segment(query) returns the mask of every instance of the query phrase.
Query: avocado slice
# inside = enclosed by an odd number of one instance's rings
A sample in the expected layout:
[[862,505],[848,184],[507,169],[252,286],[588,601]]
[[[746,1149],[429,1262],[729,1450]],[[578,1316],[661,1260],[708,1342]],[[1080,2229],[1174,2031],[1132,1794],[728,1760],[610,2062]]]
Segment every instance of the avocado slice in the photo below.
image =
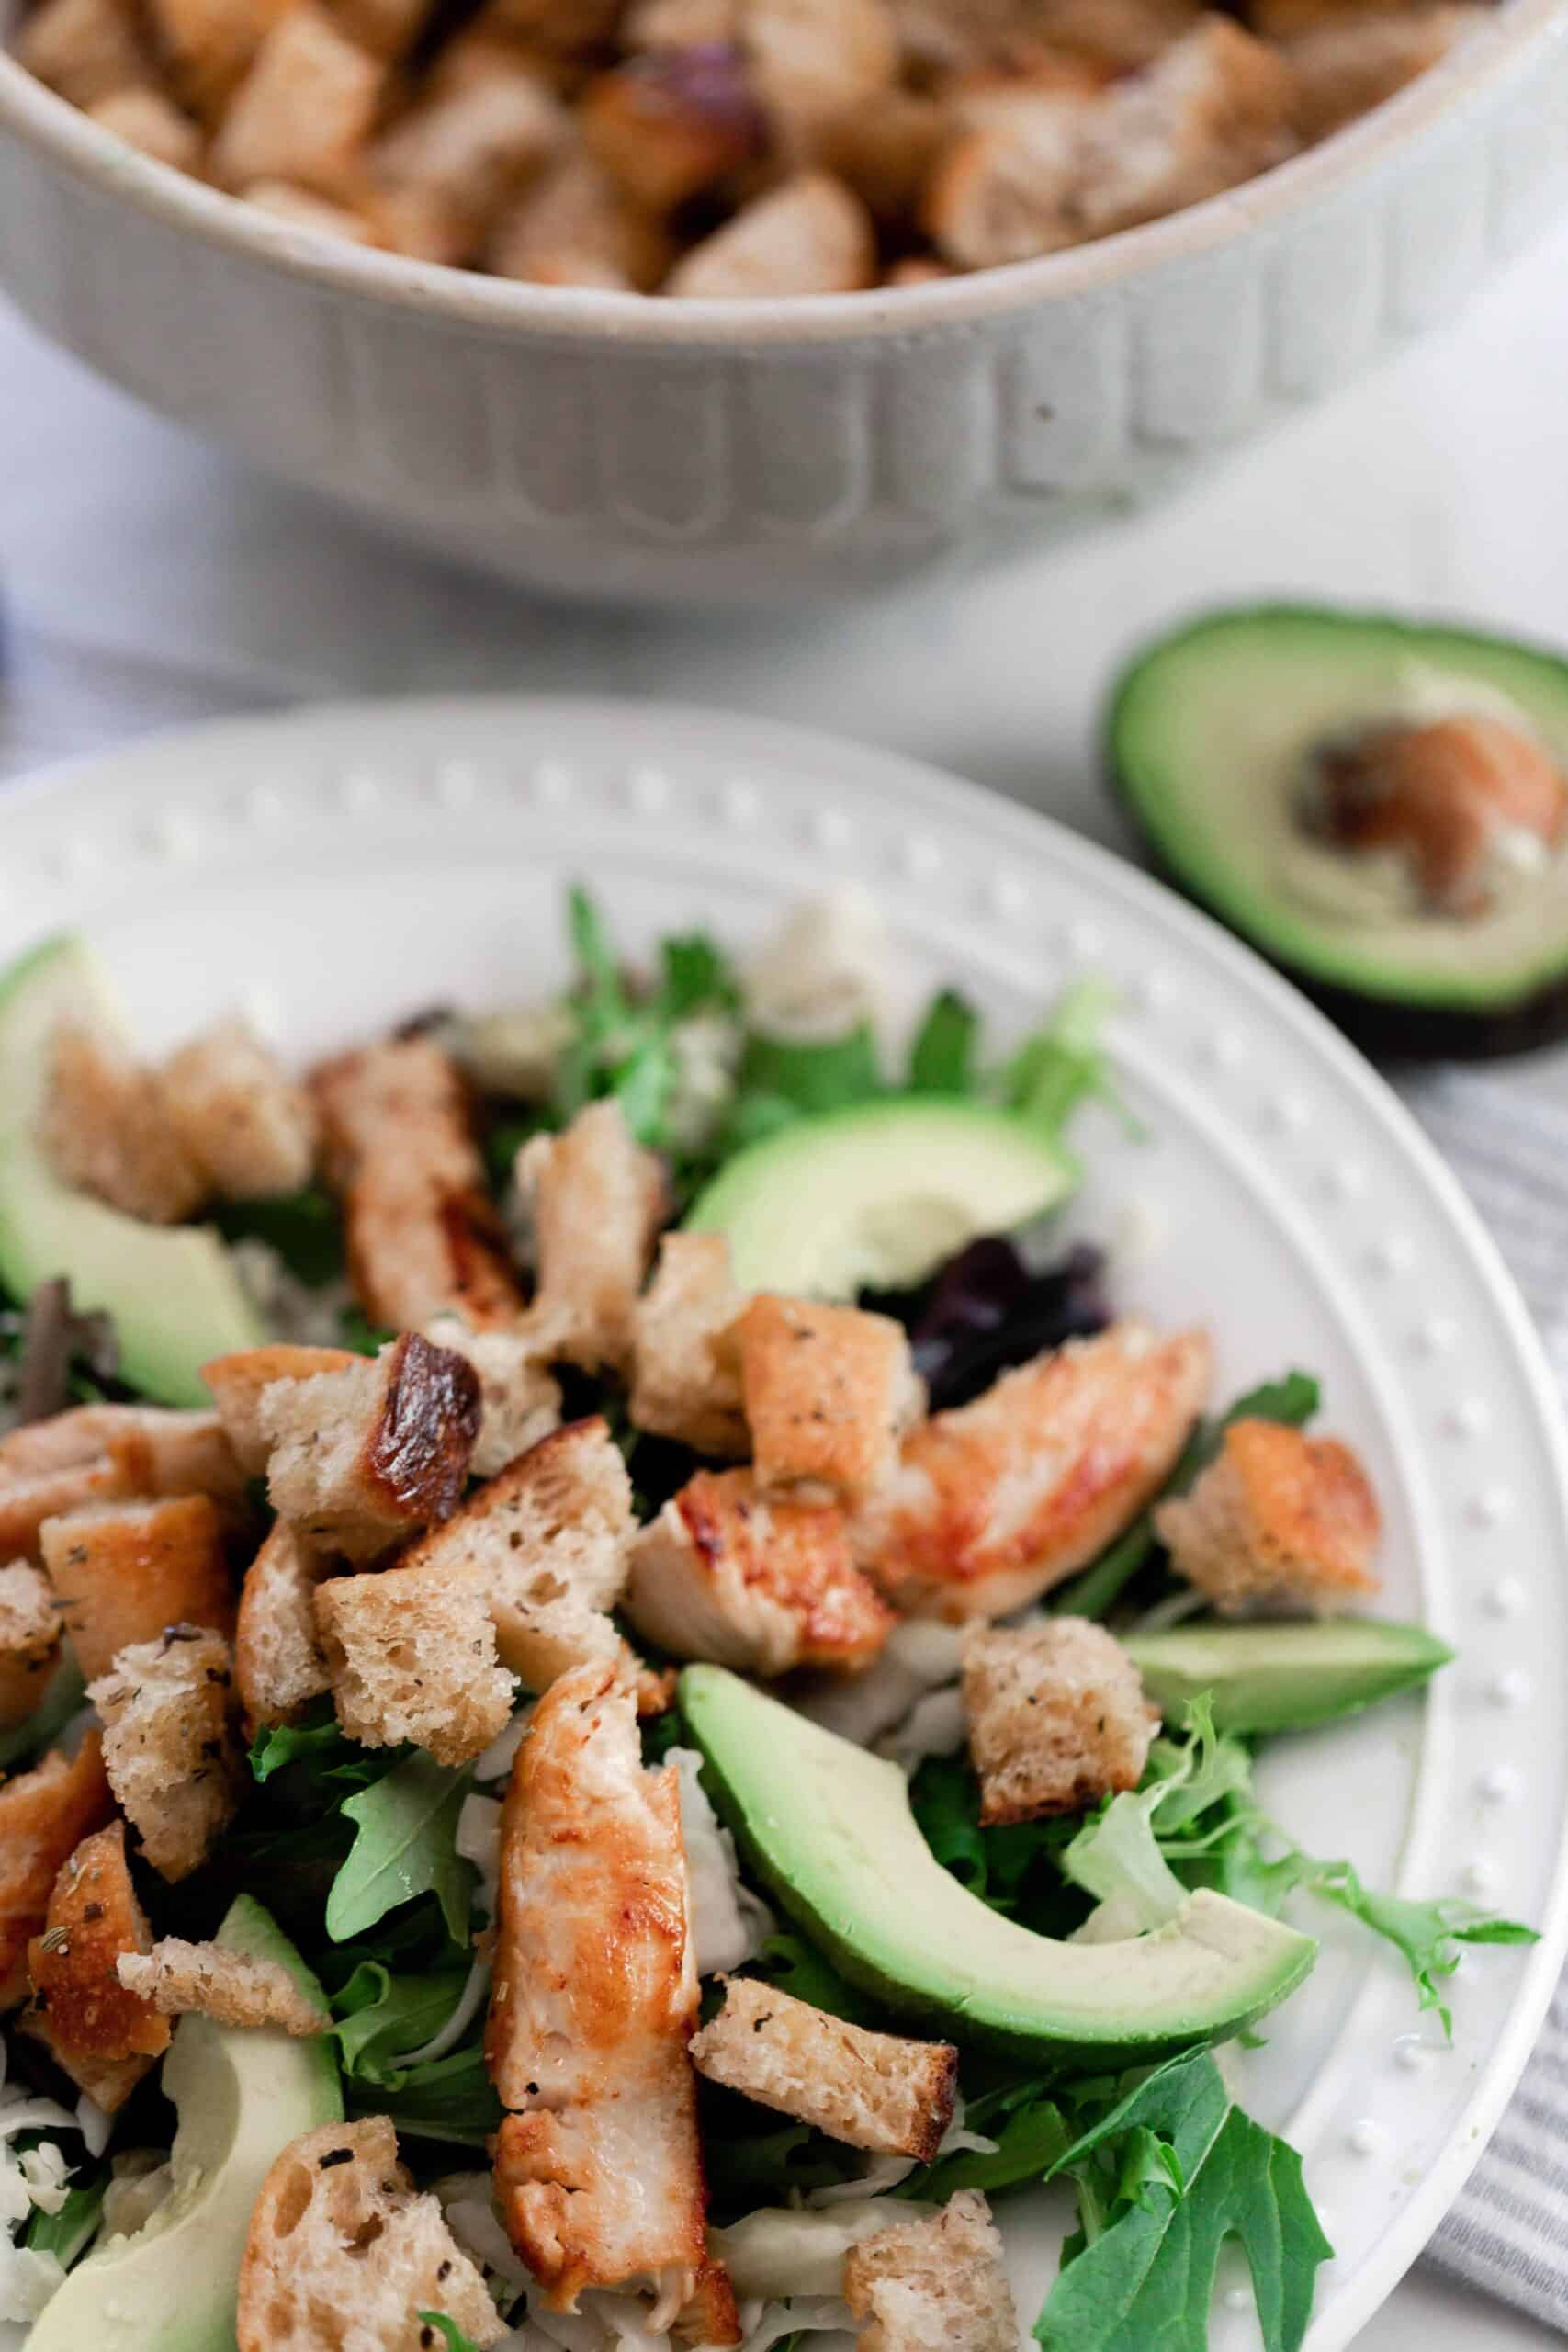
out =
[[694,1665],[681,1674],[679,1710],[705,1759],[720,1809],[761,1877],[844,1976],[896,2009],[962,2041],[991,2047],[1029,2064],[1067,2069],[1109,2062],[1123,2067],[1235,2034],[1291,1993],[1311,1970],[1317,1946],[1297,1931],[1211,1892],[1194,1893],[1166,1928],[1122,1942],[1094,1946],[1058,1942],[1034,1934],[991,1910],[937,1863],[914,1821],[902,1770],[816,1724],[721,1668]]
[[1375,615],[1299,605],[1218,611],[1144,648],[1115,684],[1106,728],[1111,778],[1166,875],[1301,983],[1341,1024],[1374,1051],[1478,1055],[1515,1050],[1568,1032],[1568,854],[1556,848],[1517,875],[1487,911],[1466,917],[1402,901],[1390,870],[1314,839],[1304,818],[1313,753],[1380,721],[1507,717],[1568,775],[1568,659],[1506,638]]
[[1014,1230],[1054,1208],[1077,1187],[1077,1163],[1048,1135],[1004,1111],[960,1099],[906,1096],[799,1120],[736,1156],[697,1198],[685,1221],[690,1229],[727,1234],[738,1284],[831,1299],[852,1299],[862,1289],[897,1289],[919,1283],[957,1250],[980,1236]]
[[[28,2340],[28,2352],[233,2352],[238,2272],[255,2199],[275,2157],[296,2137],[344,2115],[333,2042],[294,2039],[280,2030],[225,2028],[197,2013],[181,2018],[163,2066],[163,2086],[178,2109],[172,2193],[141,2230],[101,2245],[73,2270],[42,2312]],[[231,1905],[216,1939],[229,1951],[281,1962],[310,1999],[327,2007],[320,1984],[265,1910],[243,1894]]]
[[96,959],[81,939],[65,935],[45,943],[0,977],[0,1279],[22,1300],[41,1282],[68,1275],[76,1308],[106,1311],[113,1317],[126,1381],[169,1406],[200,1406],[211,1402],[199,1375],[200,1365],[219,1355],[256,1346],[266,1336],[221,1240],[210,1229],[145,1225],[59,1182],[35,1138],[51,1037],[60,1020],[69,1017],[118,1028],[117,1011]]
[[1190,1624],[1123,1639],[1122,1645],[1140,1670],[1146,1691],[1168,1721],[1180,1724],[1193,1698],[1209,1695],[1216,1730],[1235,1734],[1258,1735],[1306,1729],[1350,1715],[1378,1701],[1422,1683],[1454,1656],[1450,1647],[1423,1627],[1367,1619],[1345,1618],[1286,1623]]

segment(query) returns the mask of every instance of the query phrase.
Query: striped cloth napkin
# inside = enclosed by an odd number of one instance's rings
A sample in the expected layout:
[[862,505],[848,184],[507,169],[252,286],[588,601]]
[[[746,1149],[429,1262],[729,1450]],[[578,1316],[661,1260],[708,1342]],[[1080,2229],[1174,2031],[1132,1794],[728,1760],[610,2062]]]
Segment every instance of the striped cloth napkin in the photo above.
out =
[[[1427,2252],[1434,2264],[1568,2335],[1568,1981],[1565,1974],[1526,2074],[1493,2140]],[[1560,1385],[1568,1396],[1568,1080],[1562,1106],[1500,1076],[1448,1072],[1400,1087],[1405,1101],[1464,1185],[1507,1261],[1539,1325]]]

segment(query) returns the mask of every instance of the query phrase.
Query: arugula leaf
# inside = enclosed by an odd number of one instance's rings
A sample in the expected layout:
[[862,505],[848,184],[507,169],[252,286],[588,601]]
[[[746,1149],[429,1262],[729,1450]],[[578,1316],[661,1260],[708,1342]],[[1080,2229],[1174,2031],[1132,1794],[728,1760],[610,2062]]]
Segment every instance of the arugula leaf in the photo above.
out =
[[979,1784],[966,1756],[924,1758],[910,1784],[910,1808],[935,1858],[972,1893],[990,1907],[1042,1932],[1061,1933],[1076,1924],[1081,1910],[1065,1918],[1063,1893],[1054,1863],[1077,1826],[1070,1816],[981,1828]]
[[210,1214],[227,1242],[256,1238],[276,1251],[290,1273],[308,1287],[319,1290],[342,1276],[346,1265],[342,1214],[335,1199],[322,1187],[312,1185],[283,1198],[218,1203]]
[[[1115,989],[1100,978],[1086,978],[1066,990],[1045,1023],[1015,1051],[1002,1073],[1006,1104],[1031,1124],[1058,1137],[1083,1100],[1095,1096],[1121,1111],[1102,1044],[1103,1023],[1119,1003]],[[1135,1124],[1122,1111],[1130,1126]]]
[[349,2075],[344,2082],[345,2103],[352,2115],[387,2115],[400,2133],[466,2146],[481,2147],[500,2127],[503,2111],[487,2070],[482,2048],[478,2042],[412,2068],[385,2072],[372,2084]]
[[942,989],[932,1000],[911,1047],[907,1084],[908,1092],[964,1095],[973,1091],[979,1019],[970,1003],[953,989]]
[[452,2320],[444,2314],[431,2311],[418,2310],[415,2314],[424,2329],[438,2331],[447,2352],[478,2352],[478,2348]]
[[[1073,2141],[1061,2108],[1054,2099],[1036,2096],[1016,2109],[993,2136],[998,2142],[995,2152],[962,2151],[939,2160],[898,2184],[894,2195],[942,2203],[962,2189],[975,2188],[990,2193],[1046,2177],[1059,2165]],[[985,2128],[977,2119],[978,2103],[974,2103],[965,2117],[970,2128],[977,2132]]]
[[874,2005],[842,1978],[823,1955],[792,1929],[783,1928],[769,1934],[750,1973],[764,1977],[770,1984],[820,2010],[852,2023],[863,2023],[874,2014]]
[[863,2159],[851,2150],[802,2123],[783,2124],[762,2132],[733,2132],[709,2122],[710,2101],[705,2101],[704,2142],[707,2172],[716,2203],[726,2213],[744,2213],[761,2204],[781,2204],[854,2177]]
[[42,1692],[39,1705],[22,1722],[0,1730],[0,1772],[9,1771],[17,1761],[48,1746],[85,1701],[85,1682],[73,1656],[68,1655],[59,1665]]
[[472,1867],[455,1851],[457,1819],[471,1780],[469,1772],[448,1770],[417,1749],[378,1781],[344,1800],[341,1812],[358,1826],[354,1843],[333,1884],[326,1905],[326,1933],[336,1943],[362,1934],[389,1911],[430,1890],[437,1895],[453,1941],[466,1944],[473,1879]]
[[751,1033],[746,1043],[739,1077],[740,1096],[758,1095],[769,1102],[787,1104],[795,1113],[818,1115],[870,1100],[883,1091],[874,1032],[866,1021],[837,1039],[805,1044]]
[[331,2030],[337,2039],[344,2070],[374,2082],[400,2052],[419,2048],[439,2032],[451,2016],[467,1983],[468,1971],[461,1967],[439,1970],[427,1974],[395,1975],[380,1962],[361,1962],[332,2003],[337,2020]]

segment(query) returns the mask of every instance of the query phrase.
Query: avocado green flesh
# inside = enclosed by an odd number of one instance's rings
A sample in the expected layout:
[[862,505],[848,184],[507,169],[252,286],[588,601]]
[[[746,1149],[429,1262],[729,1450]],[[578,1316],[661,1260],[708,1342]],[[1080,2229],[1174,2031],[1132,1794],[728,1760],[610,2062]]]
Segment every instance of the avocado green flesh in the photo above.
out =
[[851,1299],[864,1288],[895,1288],[919,1282],[955,1251],[981,1235],[1015,1230],[1058,1204],[1076,1186],[1078,1173],[1070,1157],[1023,1120],[982,1104],[931,1098],[898,1098],[799,1121],[738,1155],[700,1196],[686,1219],[689,1228],[727,1235],[738,1284],[828,1298]]
[[1465,920],[1376,905],[1367,898],[1361,864],[1308,842],[1295,813],[1305,758],[1326,738],[1410,711],[1413,696],[1438,692],[1457,710],[1473,689],[1477,710],[1511,707],[1568,773],[1568,662],[1547,651],[1478,634],[1348,613],[1287,606],[1216,614],[1146,649],[1118,683],[1109,722],[1109,752],[1116,782],[1165,865],[1183,887],[1267,953],[1314,982],[1377,1000],[1478,1015],[1505,1012],[1568,978],[1568,857],[1552,854],[1540,871],[1521,876],[1484,917]]
[[1395,1693],[1420,1685],[1453,1657],[1450,1648],[1424,1628],[1366,1619],[1343,1619],[1305,1623],[1179,1626],[1163,1633],[1124,1637],[1123,1646],[1140,1671],[1146,1693],[1169,1722],[1181,1723],[1194,1697],[1209,1695],[1216,1729],[1235,1734],[1263,1734],[1308,1729],[1347,1716]]
[[265,1337],[224,1244],[209,1229],[156,1227],[140,1222],[62,1185],[50,1170],[35,1136],[55,1026],[66,1017],[118,1028],[114,1008],[94,958],[80,940],[67,937],[49,942],[0,978],[0,1278],[17,1297],[26,1299],[40,1282],[68,1275],[76,1308],[107,1311],[114,1319],[125,1380],[162,1402],[183,1407],[210,1403],[198,1372],[214,1356],[255,1346]]
[[1210,1892],[1193,1894],[1167,1928],[1122,1942],[1096,1946],[1061,1943],[1035,1935],[988,1908],[936,1862],[912,1817],[903,1771],[815,1724],[721,1668],[698,1665],[681,1676],[680,1711],[707,1765],[721,1810],[761,1878],[845,1976],[897,2010],[960,2041],[989,2046],[1030,2064],[1066,2067],[1109,2059],[1127,2065],[1235,2034],[1293,1991],[1313,1966],[1316,1945],[1292,1929]]
[[[294,2039],[278,2030],[223,2028],[197,2013],[182,2018],[164,2063],[162,2086],[178,2109],[172,2194],[139,2232],[99,2247],[73,2270],[33,2327],[27,2352],[234,2352],[237,2281],[253,2210],[266,2174],[281,2150],[299,2135],[343,2118],[339,2075],[332,2041]],[[246,1895],[231,1907],[216,1939],[229,1951],[283,1963],[310,1998],[327,2007],[320,1985],[267,1913]]]

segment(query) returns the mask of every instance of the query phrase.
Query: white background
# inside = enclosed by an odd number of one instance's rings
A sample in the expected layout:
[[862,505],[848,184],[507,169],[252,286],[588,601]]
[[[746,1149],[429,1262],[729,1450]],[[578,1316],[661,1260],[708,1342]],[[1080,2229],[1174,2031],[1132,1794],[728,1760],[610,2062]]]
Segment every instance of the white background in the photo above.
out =
[[[1120,838],[1092,757],[1100,698],[1111,667],[1141,635],[1192,607],[1235,598],[1315,594],[1449,612],[1568,643],[1568,235],[1561,235],[1499,282],[1466,319],[1331,408],[1302,418],[1175,503],[988,576],[935,576],[875,605],[759,621],[553,610],[396,549],[298,493],[278,490],[143,414],[50,352],[0,309],[0,772],[23,769],[161,724],[322,695],[477,686],[620,692],[760,711],[893,744],[1050,809],[1104,839]],[[1419,2269],[1361,2338],[1366,2352],[1520,2352],[1546,2332]],[[1522,1082],[1568,1089],[1563,1057],[1536,1062]]]

